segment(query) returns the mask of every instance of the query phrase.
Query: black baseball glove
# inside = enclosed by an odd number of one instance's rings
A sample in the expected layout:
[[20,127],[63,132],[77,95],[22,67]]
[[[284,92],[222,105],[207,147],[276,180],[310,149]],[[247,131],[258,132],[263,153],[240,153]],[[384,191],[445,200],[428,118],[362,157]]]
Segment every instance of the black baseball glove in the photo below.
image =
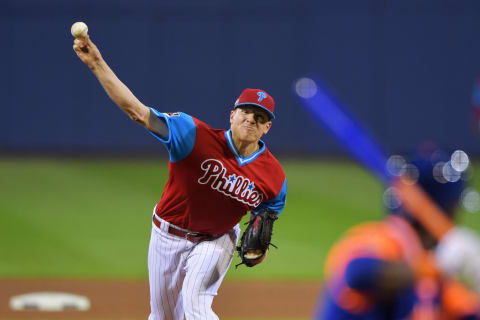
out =
[[274,221],[278,218],[277,211],[267,209],[259,212],[257,214],[252,216],[241,238],[239,247],[237,245],[237,250],[242,262],[236,265],[236,267],[242,264],[251,267],[263,261],[265,254],[271,244],[275,248],[277,247],[270,242],[272,234]]

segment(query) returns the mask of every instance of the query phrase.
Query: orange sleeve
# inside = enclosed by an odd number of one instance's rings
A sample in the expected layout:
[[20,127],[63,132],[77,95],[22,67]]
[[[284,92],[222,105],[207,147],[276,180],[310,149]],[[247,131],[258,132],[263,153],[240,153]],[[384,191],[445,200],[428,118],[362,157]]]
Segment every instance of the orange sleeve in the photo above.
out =
[[362,224],[351,229],[345,233],[345,237],[340,241],[336,243],[329,253],[327,259],[325,266],[325,275],[328,278],[334,274],[343,274],[348,263],[355,258],[364,257],[368,257],[377,258],[382,260],[393,261],[400,258],[400,250],[398,244],[389,236],[388,231],[383,222],[372,222]]
[[444,285],[441,299],[444,307],[445,311],[450,318],[461,318],[470,315],[478,315],[480,312],[480,296],[473,292],[467,289],[464,285],[459,282],[455,280],[449,279]]
[[331,250],[328,255],[325,267],[325,275],[327,284],[332,297],[340,307],[354,314],[360,313],[369,308],[372,302],[369,294],[354,289],[349,287],[345,280],[345,274],[347,266],[353,259],[366,257],[377,258],[380,260],[391,261],[399,259],[400,253],[398,245],[388,235],[388,230],[384,226],[383,222],[375,222],[373,223],[366,223],[355,227],[346,232],[344,238],[337,242]]

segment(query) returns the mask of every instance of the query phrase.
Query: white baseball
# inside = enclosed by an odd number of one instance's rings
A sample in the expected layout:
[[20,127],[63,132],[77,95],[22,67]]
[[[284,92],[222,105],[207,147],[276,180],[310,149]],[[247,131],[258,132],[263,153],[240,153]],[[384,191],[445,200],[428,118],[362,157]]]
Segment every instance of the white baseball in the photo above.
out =
[[71,33],[73,37],[78,38],[82,38],[86,36],[88,32],[88,28],[86,24],[83,22],[76,22],[72,25],[71,29]]
[[244,256],[246,257],[244,258],[251,259],[256,259],[262,256],[262,254],[260,253],[251,252],[247,252]]

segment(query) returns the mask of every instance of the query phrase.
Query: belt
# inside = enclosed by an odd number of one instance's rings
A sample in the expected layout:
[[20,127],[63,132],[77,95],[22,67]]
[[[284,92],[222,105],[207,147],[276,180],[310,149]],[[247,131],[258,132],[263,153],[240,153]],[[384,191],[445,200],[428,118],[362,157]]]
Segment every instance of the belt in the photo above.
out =
[[[213,235],[201,233],[185,230],[181,230],[172,226],[173,225],[169,225],[168,229],[168,233],[169,233],[178,237],[183,238],[191,242],[197,243],[203,241],[213,240],[218,238],[222,236],[222,234],[218,235]],[[160,230],[162,222],[161,221],[157,219],[155,215],[153,215],[153,222]]]

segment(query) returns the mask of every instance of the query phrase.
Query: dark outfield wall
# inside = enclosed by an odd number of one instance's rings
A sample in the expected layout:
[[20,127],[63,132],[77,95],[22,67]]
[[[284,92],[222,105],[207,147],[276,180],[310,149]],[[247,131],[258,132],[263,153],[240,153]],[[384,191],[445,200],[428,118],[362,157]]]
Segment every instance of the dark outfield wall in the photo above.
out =
[[472,88],[474,81],[480,74],[480,1],[407,0],[403,1],[324,1],[280,0],[262,1],[192,0],[188,1],[98,0],[67,1],[63,0],[0,0],[0,73],[0,151],[83,151],[103,149],[109,151],[133,150],[139,152],[163,149],[154,139],[115,108],[91,73],[77,58],[72,50],[71,23],[81,19],[89,25],[91,36],[101,50],[104,57],[118,75],[144,103],[164,111],[184,111],[218,127],[227,127],[230,108],[244,87],[263,88],[273,95],[277,103],[277,116],[271,132],[265,139],[275,153],[316,154],[335,154],[340,150],[332,139],[300,108],[291,91],[293,80],[309,72],[320,76],[366,125],[389,151],[405,151],[423,140],[435,140],[447,148],[461,148],[479,155],[479,134],[472,129]]

